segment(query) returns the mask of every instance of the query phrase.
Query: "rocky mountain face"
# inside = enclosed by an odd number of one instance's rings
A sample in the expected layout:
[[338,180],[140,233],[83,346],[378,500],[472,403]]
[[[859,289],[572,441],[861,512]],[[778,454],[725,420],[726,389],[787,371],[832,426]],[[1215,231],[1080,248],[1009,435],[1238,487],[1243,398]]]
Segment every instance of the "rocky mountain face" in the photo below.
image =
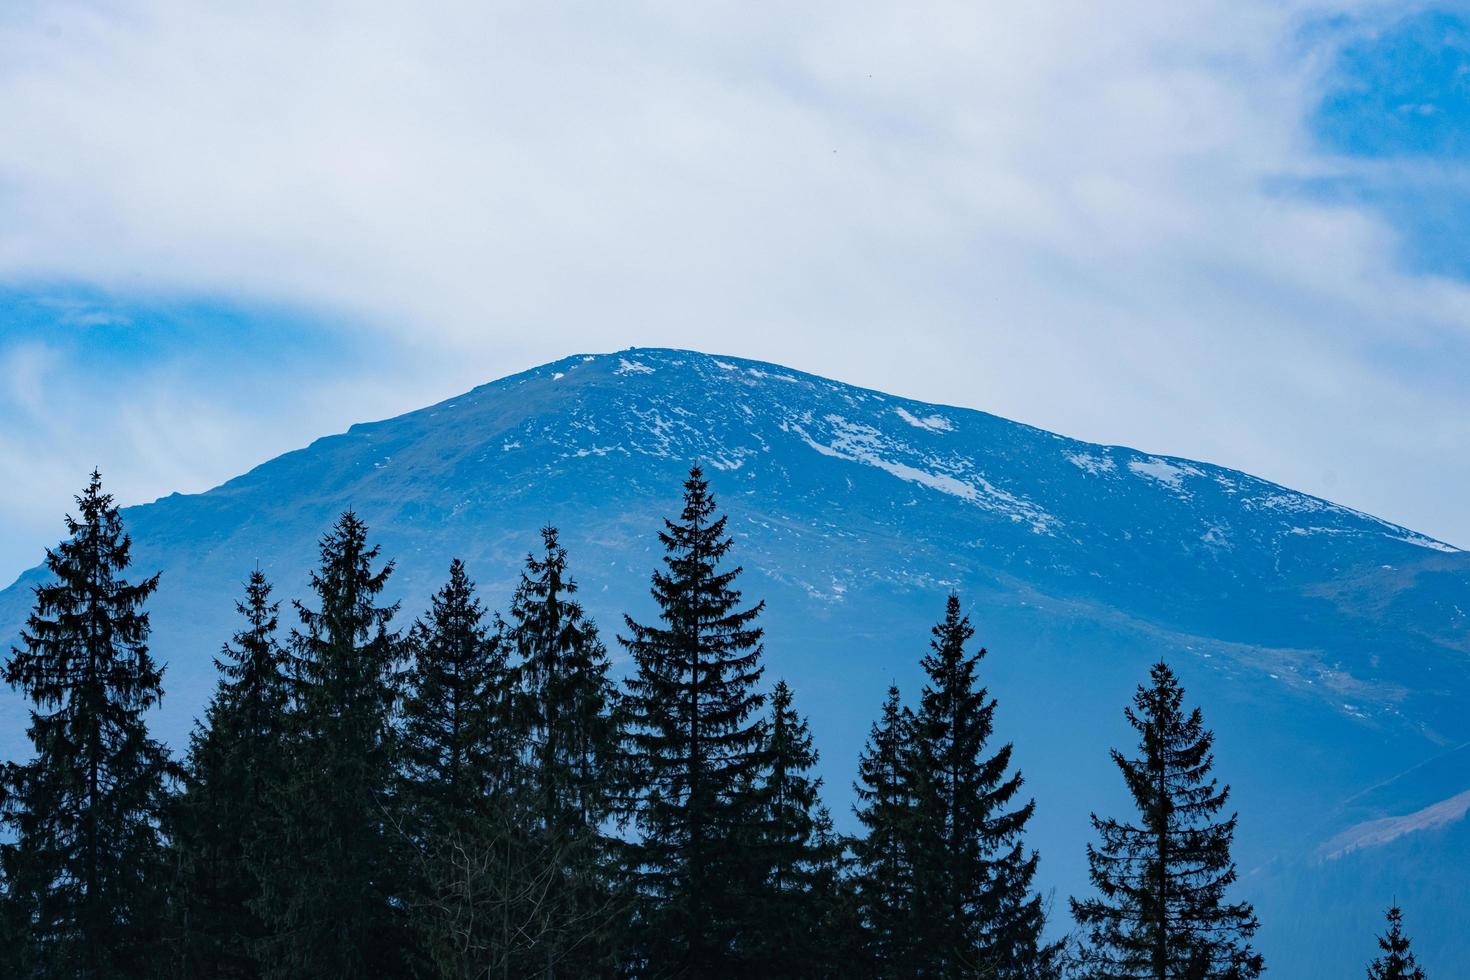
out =
[[[1470,942],[1457,918],[1470,896],[1470,554],[1398,526],[1257,478],[1205,463],[1083,443],[977,411],[923,404],[766,364],[683,351],[642,349],[566,359],[483,386],[440,405],[317,440],[201,495],[173,495],[126,511],[138,572],[164,573],[153,613],[156,653],[169,664],[157,732],[179,747],[215,682],[211,657],[234,628],[233,602],[257,561],[285,597],[302,596],[320,532],[347,507],[363,516],[396,566],[392,587],[408,623],[445,576],[451,556],[464,558],[491,606],[505,606],[521,559],[545,523],[561,526],[586,603],[613,649],[624,612],[649,616],[648,577],[658,561],[660,519],[678,506],[681,479],[692,462],[704,465],[737,540],[747,594],[767,598],[767,678],[786,677],[819,738],[828,802],[845,815],[858,751],[890,681],[916,697],[920,658],[949,591],[958,591],[990,652],[984,666],[1001,726],[1039,804],[1031,843],[1042,851],[1042,884],[1056,889],[1055,924],[1067,927],[1065,896],[1084,888],[1088,813],[1126,805],[1107,748],[1128,745],[1122,709],[1153,660],[1168,659],[1218,734],[1217,765],[1240,811],[1241,892],[1255,898],[1264,924],[1260,944],[1276,977],[1347,975],[1368,958],[1382,909],[1394,897],[1409,910],[1427,965],[1470,962]],[[0,639],[15,637],[29,608],[35,570],[0,594]],[[24,753],[24,706],[12,694],[0,699],[0,751]]]

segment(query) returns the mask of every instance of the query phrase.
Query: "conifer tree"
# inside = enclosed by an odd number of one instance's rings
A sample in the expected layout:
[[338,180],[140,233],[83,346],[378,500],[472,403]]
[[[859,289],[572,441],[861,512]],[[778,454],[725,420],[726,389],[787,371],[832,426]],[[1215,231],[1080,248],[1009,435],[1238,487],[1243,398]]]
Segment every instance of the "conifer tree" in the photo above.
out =
[[735,583],[742,569],[721,567],[734,542],[697,465],[685,481],[682,514],[660,533],[665,568],[653,575],[652,595],[659,608],[659,624],[644,625],[627,616],[625,644],[635,660],[636,674],[628,680],[626,702],[630,723],[629,741],[639,790],[634,813],[640,834],[629,869],[640,897],[636,923],[639,946],[635,971],[643,975],[729,976],[743,972],[742,924],[749,913],[749,896],[742,894],[739,845],[753,822],[751,791],[756,784],[765,738],[759,683],[762,633],[756,621],[765,604],[745,605]]
[[67,538],[45,556],[49,580],[35,589],[35,607],[6,666],[6,681],[31,701],[29,736],[36,752],[32,762],[8,768],[4,810],[6,887],[13,911],[27,924],[29,967],[37,977],[148,977],[163,959],[165,861],[160,829],[172,766],[162,745],[148,736],[144,714],[162,698],[162,669],[148,653],[149,619],[142,606],[158,585],[157,575],[133,583],[124,578],[132,546],[111,495],[105,492],[96,471],[77,500],[78,517],[66,517]]
[[524,743],[514,719],[510,674],[502,628],[489,622],[462,561],[453,560],[446,584],[432,597],[428,618],[416,622],[409,635],[413,661],[407,673],[401,736],[402,782],[398,803],[399,830],[416,852],[418,876],[411,884],[409,902],[425,956],[445,976],[525,975],[530,972],[525,959],[542,936],[527,911],[535,902],[519,897],[537,872],[529,838],[521,755]]
[[270,940],[262,946],[264,974],[271,977],[331,976],[351,978],[400,974],[406,946],[402,897],[394,893],[405,877],[400,838],[392,817],[391,791],[397,762],[392,724],[402,643],[389,627],[398,606],[377,604],[393,566],[374,567],[380,551],[367,543],[367,528],[355,514],[347,511],[320,540],[320,567],[310,577],[318,608],[295,602],[302,628],[292,633],[296,697],[292,729],[292,770],[275,805],[280,807],[279,836],[259,851],[257,872],[264,889],[255,909],[266,921]]
[[264,926],[252,909],[261,893],[246,852],[267,844],[276,813],[270,800],[281,795],[286,768],[290,682],[285,651],[277,640],[279,603],[271,600],[271,587],[264,574],[256,568],[246,583],[244,600],[235,604],[245,623],[215,661],[221,677],[202,724],[194,730],[175,822],[176,900],[182,972],[185,976],[258,977],[255,947],[264,937]]
[[1377,940],[1383,954],[1370,964],[1367,973],[1369,980],[1426,980],[1426,974],[1418,964],[1415,955],[1411,950],[1409,938],[1402,931],[1402,910],[1395,904],[1387,912],[1386,916],[1389,926],[1388,932]]
[[923,976],[956,978],[980,975],[1002,978],[1046,977],[1054,974],[1057,950],[1043,942],[1044,916],[1040,896],[1031,890],[1039,856],[1024,851],[1023,831],[1034,810],[1034,801],[1017,802],[1023,776],[1011,767],[1012,745],[990,748],[996,702],[979,682],[977,668],[986,654],[984,647],[969,655],[964,648],[975,634],[955,595],[948,596],[945,619],[932,629],[931,649],[922,662],[927,678],[914,726],[915,807],[914,811],[916,932]]
[[749,930],[754,975],[771,978],[808,978],[817,976],[832,957],[833,910],[827,906],[835,900],[828,877],[840,846],[831,833],[830,820],[819,800],[821,780],[812,773],[819,759],[806,720],[794,709],[792,692],[784,680],[778,682],[772,694],[766,728],[764,768],[756,794],[756,832],[744,851],[758,876],[751,889],[758,919]]
[[610,661],[596,629],[574,597],[578,587],[568,571],[566,550],[559,544],[557,528],[542,528],[542,553],[528,555],[511,607],[507,635],[517,657],[513,678],[517,719],[527,744],[529,812],[543,848],[557,856],[556,886],[546,898],[551,921],[544,940],[542,974],[548,978],[556,974],[591,975],[609,962],[615,906],[614,884],[609,874],[612,848],[604,827],[613,812],[621,747],[616,688],[609,677]]
[[880,980],[898,980],[916,975],[914,870],[915,852],[915,791],[912,761],[913,715],[902,703],[899,688],[890,685],[880,719],[874,723],[859,762],[859,776],[853,787],[858,801],[853,810],[864,831],[853,843],[855,869],[854,891],[869,974]]
[[1125,716],[1140,737],[1140,757],[1130,759],[1115,749],[1112,753],[1138,811],[1136,823],[1091,816],[1101,842],[1086,849],[1097,898],[1072,901],[1072,913],[1087,935],[1086,976],[1098,978],[1230,978],[1252,978],[1263,972],[1263,960],[1248,943],[1259,925],[1249,902],[1227,902],[1227,892],[1238,876],[1230,854],[1237,817],[1220,818],[1230,793],[1212,778],[1214,734],[1204,727],[1200,709],[1183,710],[1183,689],[1168,666],[1159,662],[1151,669],[1151,685],[1141,686]]
[[824,806],[818,806],[815,815],[812,846],[815,861],[811,881],[812,896],[817,919],[814,948],[810,956],[812,968],[808,975],[815,980],[848,980],[869,975],[869,963],[863,947],[863,930],[854,884],[851,842],[835,831],[830,811]]
[[401,749],[404,784],[401,803],[415,840],[446,835],[491,804],[505,801],[519,776],[516,757],[519,750],[512,724],[507,660],[501,636],[485,622],[486,615],[462,561],[452,560],[447,583],[432,597],[428,619],[416,622],[409,636],[413,659],[406,676]]

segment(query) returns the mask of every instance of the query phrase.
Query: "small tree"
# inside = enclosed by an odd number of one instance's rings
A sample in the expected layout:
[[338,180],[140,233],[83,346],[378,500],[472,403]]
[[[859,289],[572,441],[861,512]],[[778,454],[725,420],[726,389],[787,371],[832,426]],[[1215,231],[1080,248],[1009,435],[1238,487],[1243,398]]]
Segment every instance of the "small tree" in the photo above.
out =
[[858,801],[853,810],[865,832],[853,841],[855,899],[863,933],[863,943],[872,977],[896,980],[914,975],[915,909],[914,879],[915,843],[915,793],[912,760],[913,714],[903,706],[898,688],[890,685],[880,718],[873,726],[859,762],[859,776],[853,787]]
[[1183,711],[1183,689],[1166,663],[1153,666],[1150,686],[1139,688],[1126,717],[1140,737],[1140,757],[1130,759],[1115,749],[1112,754],[1138,810],[1137,823],[1091,816],[1101,843],[1087,846],[1091,881],[1099,894],[1093,899],[1071,901],[1073,914],[1089,940],[1085,976],[1100,978],[1254,978],[1263,971],[1263,960],[1248,943],[1259,925],[1249,902],[1228,902],[1225,895],[1238,876],[1230,853],[1237,817],[1220,818],[1230,792],[1211,778],[1213,733],[1204,728],[1200,710]]
[[131,544],[111,495],[104,492],[96,471],[77,499],[79,517],[66,516],[67,538],[45,556],[50,579],[35,589],[35,607],[6,666],[6,681],[31,701],[29,736],[36,752],[32,762],[7,768],[3,816],[11,841],[3,846],[6,902],[27,928],[30,966],[36,977],[128,977],[149,975],[163,955],[165,861],[160,829],[167,801],[165,783],[173,770],[163,746],[148,735],[144,714],[161,700],[163,668],[148,653],[149,619],[142,606],[158,585],[158,575],[133,583],[125,579]]
[[1411,950],[1409,937],[1402,932],[1402,910],[1395,904],[1385,913],[1390,929],[1377,940],[1382,954],[1369,965],[1367,972],[1369,980],[1426,980],[1426,974],[1417,963],[1415,955]]
[[812,773],[819,759],[806,720],[794,709],[792,692],[783,679],[774,688],[767,718],[763,773],[756,791],[755,828],[744,851],[751,868],[754,919],[749,929],[754,973],[766,978],[809,978],[819,975],[829,956],[830,910],[826,906],[836,899],[827,876],[841,849],[830,830],[830,820],[819,800],[821,780]]

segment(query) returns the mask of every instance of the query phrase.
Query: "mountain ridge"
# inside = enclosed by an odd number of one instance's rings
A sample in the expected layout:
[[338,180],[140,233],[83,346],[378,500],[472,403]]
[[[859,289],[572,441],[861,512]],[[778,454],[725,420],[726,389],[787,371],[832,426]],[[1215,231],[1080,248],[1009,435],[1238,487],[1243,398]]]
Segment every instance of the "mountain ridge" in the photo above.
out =
[[[202,494],[172,495],[124,510],[139,572],[164,571],[154,611],[155,649],[170,664],[160,730],[176,746],[214,681],[209,657],[229,633],[237,585],[258,558],[285,598],[302,594],[318,536],[342,508],[356,508],[397,568],[391,585],[408,621],[443,577],[450,556],[464,557],[492,608],[507,598],[519,562],[541,524],[560,524],[585,601],[611,644],[622,613],[645,614],[654,535],[690,462],[703,462],[736,537],[747,588],[768,599],[768,670],[791,681],[821,745],[828,792],[840,813],[860,743],[890,679],[914,693],[918,658],[948,590],[959,590],[992,652],[984,667],[1001,704],[999,720],[1039,801],[1034,841],[1043,849],[1043,878],[1062,890],[1080,889],[1087,810],[1117,804],[1119,788],[1097,743],[1122,744],[1121,710],[1151,660],[1169,657],[1219,733],[1222,776],[1235,784],[1242,813],[1242,868],[1254,868],[1280,896],[1313,877],[1310,857],[1332,836],[1372,820],[1409,816],[1470,788],[1470,761],[1447,749],[1470,740],[1470,555],[1423,534],[1247,474],[1191,459],[1083,442],[973,409],[924,403],[753,360],[641,347],[602,355],[575,355],[509,376],[403,415],[355,425],[265,462]],[[28,604],[34,569],[0,594],[0,640],[13,635]],[[1291,976],[1291,935],[1274,939],[1265,903],[1263,940]],[[1441,824],[1383,845],[1390,850],[1461,830]],[[0,721],[13,741],[22,728],[18,705],[0,700]],[[1381,848],[1335,861],[1334,871],[1389,852]],[[1289,758],[1292,774],[1262,764]]]

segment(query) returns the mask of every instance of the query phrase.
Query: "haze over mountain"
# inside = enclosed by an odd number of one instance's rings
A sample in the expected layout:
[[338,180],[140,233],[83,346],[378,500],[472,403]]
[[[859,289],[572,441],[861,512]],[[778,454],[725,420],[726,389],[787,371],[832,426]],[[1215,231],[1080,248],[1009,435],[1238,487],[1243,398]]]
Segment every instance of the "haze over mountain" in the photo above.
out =
[[[747,592],[767,599],[767,679],[787,678],[819,741],[828,800],[844,815],[858,750],[890,680],[916,696],[919,659],[949,590],[958,591],[991,653],[984,664],[1001,728],[1039,803],[1030,843],[1042,851],[1042,886],[1056,888],[1055,924],[1066,927],[1064,897],[1083,888],[1088,811],[1121,811],[1126,801],[1106,749],[1129,746],[1121,710],[1152,661],[1168,658],[1218,734],[1219,775],[1235,788],[1243,893],[1259,902],[1262,947],[1274,976],[1314,976],[1360,969],[1382,908],[1394,896],[1413,913],[1426,965],[1470,962],[1470,942],[1454,919],[1469,898],[1470,828],[1470,555],[1435,539],[1230,469],[1123,448],[1082,443],[981,412],[919,403],[766,364],[684,351],[640,349],[572,357],[482,386],[433,407],[326,437],[203,494],[167,497],[123,513],[135,542],[135,573],[164,572],[153,613],[155,653],[169,665],[156,731],[178,747],[215,682],[212,655],[234,627],[233,601],[257,561],[286,597],[302,594],[321,530],[346,507],[362,514],[397,567],[391,585],[409,623],[457,555],[465,560],[491,606],[505,605],[519,562],[545,523],[560,525],[584,599],[612,646],[625,611],[648,617],[647,579],[659,557],[656,536],[691,462],[703,464],[735,534]],[[0,594],[0,638],[14,638],[29,608],[35,570]],[[25,752],[23,706],[10,695],[0,705],[0,749]]]

